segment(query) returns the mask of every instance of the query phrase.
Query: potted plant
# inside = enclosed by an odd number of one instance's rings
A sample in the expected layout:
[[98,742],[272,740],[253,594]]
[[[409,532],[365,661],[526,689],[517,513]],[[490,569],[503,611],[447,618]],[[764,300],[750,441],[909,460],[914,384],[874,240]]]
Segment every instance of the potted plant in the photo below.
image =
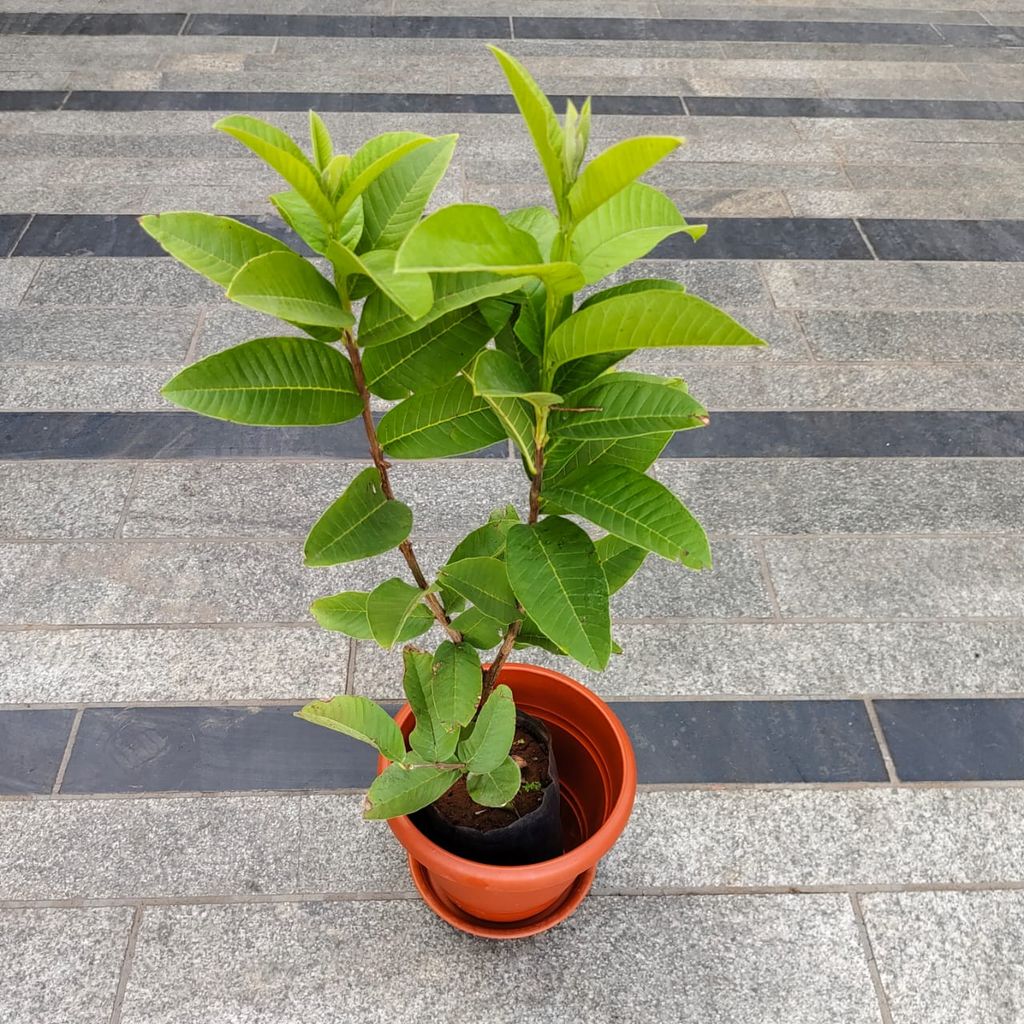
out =
[[[404,647],[405,706],[395,718],[365,697],[344,695],[306,705],[299,717],[372,743],[380,753],[379,772],[367,795],[365,817],[386,818],[408,853],[415,882],[429,904],[454,925],[478,934],[508,936],[538,932],[567,916],[586,894],[598,861],[624,829],[634,798],[637,769],[627,735],[607,704],[562,673],[509,661],[514,649],[536,647],[600,671],[617,650],[610,630],[609,599],[653,553],[698,571],[712,564],[707,537],[683,503],[646,473],[675,431],[704,426],[709,416],[683,382],[615,368],[632,351],[645,347],[763,344],[728,316],[671,280],[639,279],[578,295],[680,231],[698,240],[704,226],[689,226],[666,195],[637,179],[684,141],[675,137],[640,137],[616,143],[584,165],[591,111],[568,102],[563,123],[526,70],[508,54],[491,47],[508,80],[551,187],[554,208],[534,206],[504,214],[486,205],[456,204],[422,215],[449,163],[457,137],[391,131],[369,140],[351,156],[336,154],[325,124],[310,112],[311,157],[279,129],[249,116],[230,116],[217,124],[272,166],[291,187],[270,198],[283,219],[317,256],[310,261],[276,238],[228,218],[186,212],[144,217],[140,223],[172,256],[224,287],[229,299],[277,317],[308,335],[258,338],[210,356],[182,370],[162,391],[170,401],[206,416],[263,426],[326,426],[361,416],[372,460],[313,526],[305,543],[305,564],[326,567],[400,550],[411,578],[386,578],[370,592],[345,592],[315,601],[311,611],[322,626],[391,649],[438,627],[444,636],[434,651]],[[413,512],[393,493],[389,460],[451,457],[512,440],[524,470],[525,517],[507,505],[466,536],[436,573],[425,571],[410,540]],[[377,422],[371,396],[398,402]]]

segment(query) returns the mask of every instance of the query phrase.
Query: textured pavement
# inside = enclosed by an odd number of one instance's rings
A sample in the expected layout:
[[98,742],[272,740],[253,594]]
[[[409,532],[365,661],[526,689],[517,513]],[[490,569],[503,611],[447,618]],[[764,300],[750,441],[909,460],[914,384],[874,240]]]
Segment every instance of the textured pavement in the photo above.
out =
[[[664,0],[0,0],[0,1023],[20,1024],[313,1024],[320,1021],[779,1024],[1018,1024],[1024,1017],[1024,354],[1024,2],[1020,0],[741,0],[723,5]],[[772,344],[766,351],[663,351],[631,357],[633,367],[685,377],[713,412],[710,429],[677,440],[654,472],[684,497],[712,533],[716,569],[699,577],[652,559],[614,603],[616,637],[626,651],[604,674],[577,674],[616,705],[637,747],[643,784],[629,829],[599,868],[594,894],[568,923],[538,938],[496,946],[453,932],[420,904],[391,833],[358,818],[373,759],[353,743],[293,721],[290,706],[331,691],[400,698],[396,658],[369,645],[318,631],[306,611],[312,597],[367,583],[391,563],[303,569],[300,544],[310,524],[362,466],[358,431],[239,431],[171,411],[157,388],[186,363],[267,330],[268,318],[225,302],[215,287],[156,254],[133,216],[185,207],[263,219],[276,178],[210,125],[225,111],[250,110],[301,133],[308,105],[318,106],[342,150],[386,129],[462,133],[438,200],[523,205],[543,198],[543,181],[484,40],[522,56],[551,95],[596,94],[595,147],[635,133],[680,133],[690,142],[650,176],[711,232],[698,247],[662,246],[635,273],[674,278],[735,314]],[[425,565],[521,485],[517,466],[500,447],[471,458],[394,467],[396,492],[413,507]]]

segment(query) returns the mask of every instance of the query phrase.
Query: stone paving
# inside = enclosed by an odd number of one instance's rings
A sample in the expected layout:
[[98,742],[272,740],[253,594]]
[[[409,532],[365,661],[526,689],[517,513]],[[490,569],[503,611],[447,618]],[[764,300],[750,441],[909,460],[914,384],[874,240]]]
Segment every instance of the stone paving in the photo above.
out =
[[[740,0],[726,5],[670,0],[0,0],[0,1023],[16,1024],[293,1024],[334,1021],[777,1024],[1017,1024],[1024,1019],[1024,300],[1024,4],[1019,0]],[[629,831],[601,865],[594,893],[572,920],[539,938],[494,946],[452,931],[419,903],[391,833],[357,814],[372,761],[343,739],[308,735],[287,709],[332,689],[394,700],[401,695],[394,657],[314,628],[309,599],[365,581],[369,566],[303,570],[300,543],[310,523],[362,465],[355,433],[226,432],[171,411],[156,391],[183,364],[264,331],[269,320],[224,302],[215,288],[154,254],[129,215],[183,208],[260,217],[275,178],[210,126],[223,110],[254,110],[296,132],[315,103],[343,149],[385,129],[461,132],[455,163],[437,198],[521,205],[540,198],[542,179],[483,42],[493,38],[527,61],[549,93],[599,95],[594,145],[641,132],[686,134],[690,143],[651,177],[710,231],[703,254],[663,247],[642,267],[722,304],[772,343],[764,352],[662,352],[633,358],[636,366],[684,376],[714,413],[706,437],[681,439],[655,469],[708,524],[717,568],[699,578],[652,561],[615,601],[616,635],[626,652],[604,673],[579,676],[616,704],[637,745],[643,783]],[[427,564],[506,496],[519,471],[503,449],[445,463],[397,465],[395,488],[413,506]]]

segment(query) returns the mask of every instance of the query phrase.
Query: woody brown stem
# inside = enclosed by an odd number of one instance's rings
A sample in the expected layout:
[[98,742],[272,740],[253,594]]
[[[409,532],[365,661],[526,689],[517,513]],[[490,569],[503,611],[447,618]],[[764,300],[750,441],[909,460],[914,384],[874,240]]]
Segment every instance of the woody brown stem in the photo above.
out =
[[[372,460],[378,472],[383,493],[389,501],[395,498],[389,475],[389,465],[377,435],[370,404],[370,394],[366,381],[359,350],[350,331],[346,330],[342,338],[352,366],[354,380],[362,402],[362,418]],[[462,634],[452,627],[450,619],[435,594],[425,593],[424,600],[436,619],[453,643],[462,643]],[[420,590],[428,591],[429,584],[420,566],[411,542],[407,539],[398,546]]]

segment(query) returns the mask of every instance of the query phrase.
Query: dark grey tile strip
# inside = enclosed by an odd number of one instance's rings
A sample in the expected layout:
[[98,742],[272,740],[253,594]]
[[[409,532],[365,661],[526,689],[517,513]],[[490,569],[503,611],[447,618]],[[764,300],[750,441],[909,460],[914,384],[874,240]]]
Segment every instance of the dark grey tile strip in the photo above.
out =
[[0,214],[0,257],[8,256],[11,252],[29,220],[30,215],[24,214]]
[[[842,412],[714,412],[709,428],[676,434],[664,452],[663,458],[836,458],[939,457],[943,458],[1024,457],[1024,412],[927,411]],[[253,458],[364,459],[365,439],[357,421],[330,427],[261,428],[236,425],[181,411],[157,412],[0,412],[0,460],[217,460]],[[504,445],[495,445],[472,456],[501,458],[507,455]]]
[[184,34],[201,35],[311,37],[469,38],[506,39],[510,38],[510,22],[508,17],[480,16],[451,17],[447,16],[319,15],[285,14],[197,13],[191,17]]
[[179,33],[186,19],[186,15],[182,13],[71,13],[48,12],[44,13],[12,13],[0,14],[0,34],[51,35],[175,35]]
[[948,25],[942,24],[934,27],[945,42],[955,46],[976,47],[1002,46],[1017,47],[1024,46],[1024,26],[974,25]]
[[[657,247],[649,257],[655,259],[867,260],[874,258],[854,219],[805,217],[781,218],[734,217],[709,219],[709,232],[696,244],[687,236],[674,236]],[[879,260],[1016,261],[1024,261],[1024,220],[907,220],[866,218],[859,221]],[[23,257],[109,256],[114,257],[161,257],[165,254],[138,225],[135,214],[13,214],[11,224],[20,223],[11,238],[16,240],[28,217],[32,217],[12,251],[4,246],[4,222],[0,220],[0,253]],[[239,217],[305,251],[303,244],[274,217]]]
[[942,120],[1024,120],[1024,101],[831,98],[805,97],[753,97],[684,95],[683,99],[691,116],[790,117],[815,118],[886,118]]
[[[358,742],[294,719],[289,708],[146,707],[122,709],[86,709],[60,789],[65,793],[104,793],[362,788],[374,778],[374,752]],[[641,783],[789,783],[882,782],[888,777],[863,702],[851,700],[775,701],[619,702],[612,704],[631,736],[637,755]]]
[[47,90],[1,90],[0,95],[0,112],[27,111],[51,111],[59,109],[68,95],[67,91]]
[[899,777],[904,782],[927,782],[1021,780],[1024,776],[1024,699],[997,699],[876,700],[874,704]]
[[[0,412],[0,460],[98,459],[191,460],[246,458],[282,458],[363,459],[366,455],[366,442],[360,421],[322,427],[268,428],[239,425],[201,417],[189,412]],[[507,446],[499,444],[477,453],[473,457],[507,458]]]
[[75,715],[71,710],[19,710],[0,712],[0,794],[38,794],[51,792],[58,773]]

